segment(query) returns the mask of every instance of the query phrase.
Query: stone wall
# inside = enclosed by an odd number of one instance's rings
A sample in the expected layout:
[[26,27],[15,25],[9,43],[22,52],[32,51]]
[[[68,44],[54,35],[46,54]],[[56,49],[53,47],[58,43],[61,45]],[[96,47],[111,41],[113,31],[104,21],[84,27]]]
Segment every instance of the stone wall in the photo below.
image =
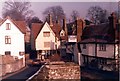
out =
[[55,80],[59,80],[57,79],[63,80],[61,79],[65,80],[64,79],[68,80],[72,79],[73,80],[78,80],[79,81],[80,79],[80,66],[71,62],[66,63],[64,62],[50,62],[50,63],[45,65],[41,70],[38,75],[33,78],[33,80],[36,79],[40,79],[44,80],[45,79],[50,80],[50,81],[54,79]]
[[15,57],[8,55],[1,55],[0,58],[1,58],[0,63],[0,69],[1,73],[0,71],[0,76],[3,76],[7,74],[7,73],[11,73],[19,70],[25,66],[23,62],[23,59],[16,59]]

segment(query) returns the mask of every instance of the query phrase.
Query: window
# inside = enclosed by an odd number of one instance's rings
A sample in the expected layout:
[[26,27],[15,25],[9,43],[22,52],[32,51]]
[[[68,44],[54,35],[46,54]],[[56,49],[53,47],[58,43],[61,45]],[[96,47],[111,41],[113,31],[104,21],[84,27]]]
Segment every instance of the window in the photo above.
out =
[[24,52],[19,52],[19,55],[22,56],[24,55]]
[[44,42],[44,47],[50,47],[50,42]]
[[86,44],[83,44],[83,49],[86,49]]
[[5,55],[11,55],[11,52],[9,51],[5,51]]
[[11,28],[10,23],[6,23],[6,30],[10,30]]
[[50,37],[50,32],[43,32],[43,36],[46,37]]
[[99,44],[99,51],[106,51],[106,45],[104,44]]
[[5,36],[5,44],[11,44],[11,40],[10,36]]

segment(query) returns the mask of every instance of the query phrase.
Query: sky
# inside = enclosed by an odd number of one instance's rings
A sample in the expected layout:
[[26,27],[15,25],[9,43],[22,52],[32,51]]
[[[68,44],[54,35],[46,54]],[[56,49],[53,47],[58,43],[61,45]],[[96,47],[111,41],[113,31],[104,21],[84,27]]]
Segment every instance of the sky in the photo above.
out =
[[[66,13],[67,18],[70,18],[70,15],[73,10],[77,10],[79,12],[80,16],[80,18],[86,18],[87,13],[87,9],[88,10],[90,6],[96,6],[97,5],[104,9],[105,9],[110,13],[118,9],[118,3],[116,2],[38,2],[40,1],[36,2],[32,1],[31,3],[31,7],[30,10],[31,8],[34,12],[34,16],[40,17],[38,18],[41,20],[45,19],[44,18],[43,13],[44,12],[46,8],[53,6],[58,6],[58,5],[62,7],[64,11],[65,15]],[[0,7],[1,5],[0,10],[0,17],[2,17],[2,10],[3,2],[0,2]]]

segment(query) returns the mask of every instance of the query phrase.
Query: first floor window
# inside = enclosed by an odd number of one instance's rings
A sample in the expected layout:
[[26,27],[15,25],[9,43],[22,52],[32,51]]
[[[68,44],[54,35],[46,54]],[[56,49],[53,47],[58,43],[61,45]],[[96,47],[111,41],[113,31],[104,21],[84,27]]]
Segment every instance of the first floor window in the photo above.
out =
[[106,44],[99,44],[99,50],[102,51],[106,51]]
[[5,55],[11,55],[11,52],[9,51],[5,51]]
[[83,49],[86,49],[86,44],[83,44]]
[[50,47],[50,42],[44,42],[44,47]]
[[43,36],[46,37],[50,37],[50,32],[43,32]]
[[5,36],[5,44],[11,44],[11,37],[9,36]]

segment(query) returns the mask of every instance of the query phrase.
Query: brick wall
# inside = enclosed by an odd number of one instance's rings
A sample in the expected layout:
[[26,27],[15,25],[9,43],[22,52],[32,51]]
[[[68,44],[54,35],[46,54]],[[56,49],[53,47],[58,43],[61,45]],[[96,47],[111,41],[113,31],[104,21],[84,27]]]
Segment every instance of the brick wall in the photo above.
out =
[[19,70],[24,67],[23,60],[24,59],[15,59],[15,57],[8,55],[2,55],[0,56],[1,60],[0,63],[0,67],[1,73],[0,71],[0,76],[3,76],[7,74],[7,73],[11,73]]

